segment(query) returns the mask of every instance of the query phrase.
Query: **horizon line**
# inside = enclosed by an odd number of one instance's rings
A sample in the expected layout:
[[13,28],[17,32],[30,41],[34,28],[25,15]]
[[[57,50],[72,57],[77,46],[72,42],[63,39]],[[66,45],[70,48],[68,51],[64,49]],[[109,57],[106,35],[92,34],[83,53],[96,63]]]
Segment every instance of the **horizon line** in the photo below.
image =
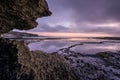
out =
[[40,36],[44,36],[57,37],[119,37],[117,36],[112,34],[102,33],[92,33],[78,32],[37,32],[31,31],[27,31],[27,33],[29,33],[36,34]]

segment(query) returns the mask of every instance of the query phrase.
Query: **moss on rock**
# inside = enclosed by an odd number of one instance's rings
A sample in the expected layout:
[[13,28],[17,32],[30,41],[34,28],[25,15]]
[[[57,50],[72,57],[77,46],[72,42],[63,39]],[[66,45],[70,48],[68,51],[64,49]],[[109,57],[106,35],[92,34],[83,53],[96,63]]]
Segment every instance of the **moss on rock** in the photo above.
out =
[[45,52],[39,51],[32,51],[31,53],[25,43],[21,41],[22,42],[15,41],[11,41],[7,39],[0,39],[0,71],[0,80],[77,80],[75,75],[74,75],[72,70],[68,62],[61,56],[57,54],[52,55],[44,53]]
[[6,33],[14,28],[23,30],[23,29],[25,30],[30,29],[36,27],[37,23],[34,21],[39,17],[47,16],[51,15],[51,13],[48,8],[47,2],[44,0],[0,0],[0,34],[2,33]]

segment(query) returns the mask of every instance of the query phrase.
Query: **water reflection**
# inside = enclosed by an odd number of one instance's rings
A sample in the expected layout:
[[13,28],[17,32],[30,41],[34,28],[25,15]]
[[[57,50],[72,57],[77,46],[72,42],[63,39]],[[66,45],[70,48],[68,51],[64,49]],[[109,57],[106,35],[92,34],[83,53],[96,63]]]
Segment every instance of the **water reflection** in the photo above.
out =
[[54,41],[50,40],[46,40],[44,41],[31,43],[28,45],[31,51],[32,50],[40,50],[50,53],[58,50],[64,47],[70,46],[70,44],[73,44],[66,41],[52,40]]
[[94,54],[99,52],[110,51],[115,52],[119,50],[120,48],[120,42],[119,44],[117,43],[104,43],[100,44],[85,44],[81,46],[77,46],[72,48],[71,50],[77,52],[79,52],[89,54]]
[[[31,51],[32,50],[40,50],[50,53],[55,52],[62,48],[66,48],[72,45],[77,44],[83,43],[85,44],[81,45],[78,45],[74,47],[71,48],[72,51],[84,53],[89,54],[93,54],[98,52],[109,51],[118,51],[120,48],[120,43],[116,41],[103,40],[97,39],[80,39],[70,38],[72,39],[68,39],[54,40],[43,40],[39,42],[33,42],[28,45]],[[97,43],[93,44],[92,42],[104,42],[102,43]],[[90,43],[86,43],[84,42],[88,42]]]

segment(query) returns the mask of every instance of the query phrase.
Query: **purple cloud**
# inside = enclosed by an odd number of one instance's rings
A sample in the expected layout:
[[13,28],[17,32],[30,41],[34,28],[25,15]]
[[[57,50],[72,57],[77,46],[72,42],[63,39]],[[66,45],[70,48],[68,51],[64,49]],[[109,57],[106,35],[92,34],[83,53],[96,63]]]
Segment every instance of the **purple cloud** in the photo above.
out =
[[[38,31],[55,32],[97,32],[95,33],[99,32],[111,34],[116,34],[116,35],[120,34],[119,29],[120,31],[120,27],[118,26],[113,25],[113,27],[109,26],[104,26],[98,27],[100,26],[94,26],[94,24],[102,24],[104,23],[108,24],[120,23],[120,4],[119,6],[120,0],[51,0],[47,0],[49,5],[50,9],[52,12],[53,13],[51,17],[47,17],[47,19],[42,18],[37,20],[39,24],[38,27],[33,31]],[[89,23],[93,24],[93,25],[82,24],[84,23]],[[66,23],[70,24],[68,25],[64,24]],[[51,24],[55,26],[53,26],[49,25]],[[73,25],[74,24],[76,25]]]

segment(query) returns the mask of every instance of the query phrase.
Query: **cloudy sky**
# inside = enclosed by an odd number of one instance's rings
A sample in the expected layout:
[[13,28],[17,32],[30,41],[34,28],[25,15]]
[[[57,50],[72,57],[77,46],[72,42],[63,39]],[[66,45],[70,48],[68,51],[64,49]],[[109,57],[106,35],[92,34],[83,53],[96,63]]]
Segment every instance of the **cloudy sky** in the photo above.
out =
[[54,33],[58,33],[60,34],[65,33],[69,35],[68,33],[84,34],[89,35],[87,34],[96,35],[94,34],[102,35],[119,36],[120,32],[120,0],[47,0],[49,7],[52,12],[52,16],[48,17],[40,18],[37,19],[38,24],[37,28],[36,28],[30,31],[38,32]]

